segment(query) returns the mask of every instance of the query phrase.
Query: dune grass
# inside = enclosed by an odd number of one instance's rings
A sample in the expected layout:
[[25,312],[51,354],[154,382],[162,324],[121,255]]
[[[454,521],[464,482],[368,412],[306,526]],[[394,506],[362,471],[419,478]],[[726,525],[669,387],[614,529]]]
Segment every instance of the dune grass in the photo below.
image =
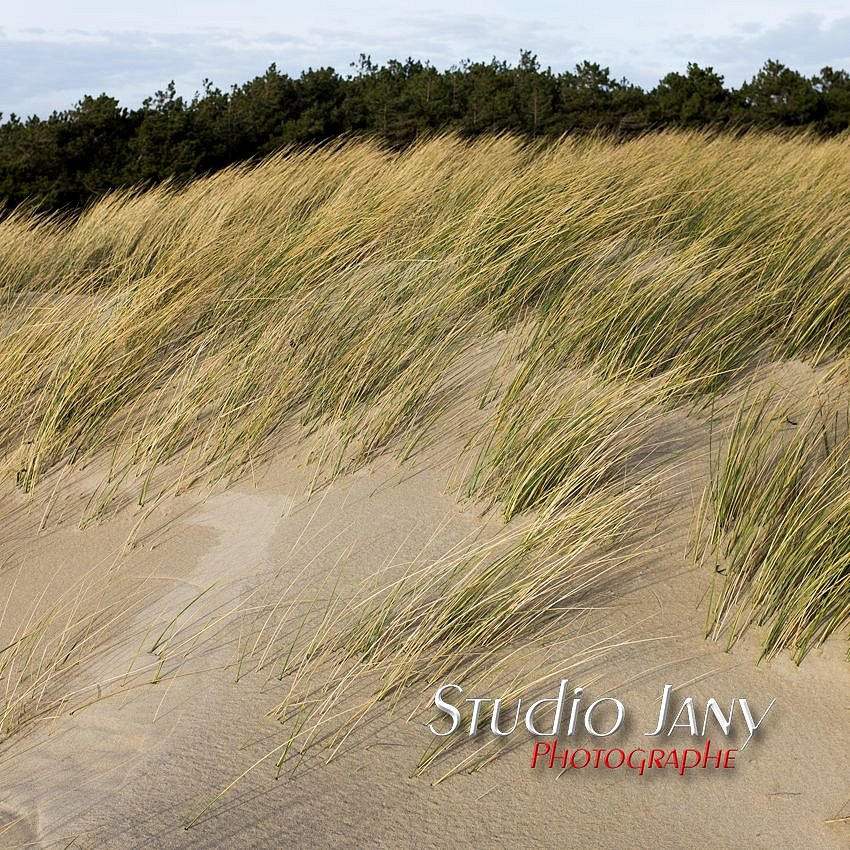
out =
[[[613,636],[590,633],[584,621],[601,603],[606,589],[614,586],[638,553],[624,545],[646,500],[646,482],[626,488],[600,489],[576,501],[553,491],[544,510],[530,523],[509,526],[489,540],[460,542],[437,559],[417,558],[402,569],[394,563],[362,583],[353,596],[336,594],[334,577],[328,574],[318,587],[289,585],[294,595],[260,608],[238,660],[239,674],[258,673],[280,680],[285,697],[266,714],[283,725],[282,741],[187,818],[187,829],[248,773],[267,761],[275,765],[276,775],[294,776],[306,756],[314,753],[329,762],[360,734],[379,711],[396,711],[420,720],[430,712],[428,690],[450,675],[472,690],[498,688],[508,701],[528,697],[536,688],[569,670],[583,676],[585,684],[596,679],[585,669],[614,648]],[[440,764],[444,772],[434,784],[457,772],[479,770],[502,751],[494,742],[466,747],[463,739],[442,739],[425,751],[411,773],[418,776]]]
[[725,633],[730,646],[752,621],[764,627],[763,656],[770,656],[787,647],[799,663],[807,651],[850,620],[850,410],[846,365],[820,383],[813,397],[801,406],[805,412],[799,417],[793,404],[768,392],[745,396],[736,411],[725,451],[718,453],[706,498],[711,507],[710,545],[723,557],[723,578],[710,606],[710,632],[715,638]]
[[[506,554],[438,571],[380,598],[338,639],[370,664],[385,658],[382,690],[423,678],[487,644],[509,651],[510,640],[535,634],[561,606],[565,582],[603,581],[609,567],[597,563],[584,574],[585,553],[561,539],[563,517],[573,517],[579,541],[601,541],[632,508],[658,443],[653,428],[664,411],[706,406],[756,364],[798,358],[815,365],[843,355],[850,341],[850,257],[845,236],[850,210],[848,140],[663,133],[619,144],[595,137],[534,146],[507,135],[468,142],[450,136],[423,141],[399,154],[362,141],[278,153],[258,165],[233,167],[180,188],[109,194],[74,220],[15,212],[0,221],[0,452],[3,474],[35,499],[51,473],[92,463],[101,472],[82,522],[106,516],[129,495],[146,507],[168,494],[241,476],[276,450],[287,428],[326,436],[318,456],[337,475],[390,450],[407,457],[446,407],[453,369],[500,331],[524,329],[509,380],[488,385],[480,401],[485,415],[465,492],[558,540],[559,554],[520,542]],[[769,627],[768,650],[791,645],[799,653],[847,620],[845,437],[829,437],[823,452],[814,419],[775,456],[769,422],[759,413],[742,412],[709,492],[713,545],[722,549],[730,565],[712,617],[735,636],[753,618]]]
[[653,430],[663,416],[654,386],[647,382],[630,385],[615,381],[601,381],[585,371],[577,370],[528,378],[522,369],[505,393],[484,437],[478,460],[471,474],[468,488],[469,494],[499,502],[507,520],[531,508],[552,508],[554,498],[559,505],[578,500],[616,481],[623,483],[631,480],[639,470],[647,471]]
[[[120,595],[110,598],[106,591],[110,583],[110,570],[101,566],[92,570],[70,586],[55,592],[49,585],[24,615],[15,609],[17,598],[13,583],[0,611],[0,626],[6,639],[0,650],[0,745],[27,730],[38,721],[54,719],[64,713],[72,712],[102,696],[102,687],[93,669],[123,642],[135,617],[155,598],[150,587],[139,586],[128,588]],[[10,629],[7,621],[13,616],[16,624]]]
[[365,142],[277,155],[255,168],[233,168],[185,188],[110,195],[73,222],[11,215],[0,224],[0,389],[7,404],[0,426],[0,450],[17,453],[19,484],[30,490],[50,467],[108,450],[116,456],[112,476],[131,474],[145,482],[154,468],[180,455],[187,479],[235,474],[266,448],[280,424],[295,415],[307,426],[341,421],[343,436],[365,460],[416,425],[435,385],[454,359],[491,330],[529,319],[538,325],[525,356],[545,369],[589,364],[603,375],[637,379],[665,375],[673,398],[716,391],[756,357],[825,357],[845,347],[850,329],[846,299],[847,254],[841,226],[848,208],[846,142],[664,134],[624,144],[568,140],[540,149],[505,136],[471,144],[443,137],[394,155]]

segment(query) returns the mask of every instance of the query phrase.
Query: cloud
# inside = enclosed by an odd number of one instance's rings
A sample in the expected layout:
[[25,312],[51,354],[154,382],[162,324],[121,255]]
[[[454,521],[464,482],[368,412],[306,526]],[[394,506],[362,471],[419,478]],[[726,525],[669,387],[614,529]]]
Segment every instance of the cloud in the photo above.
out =
[[775,58],[809,75],[827,64],[850,68],[850,16],[828,20],[815,14],[797,15],[770,26],[747,19],[720,35],[664,31],[648,25],[639,38],[627,27],[603,32],[561,18],[533,19],[513,14],[413,9],[403,16],[393,11],[376,18],[350,16],[336,26],[303,24],[292,32],[281,29],[250,33],[234,27],[199,26],[185,32],[149,32],[140,30],[50,29],[40,26],[10,34],[0,29],[0,75],[6,84],[0,93],[0,111],[43,115],[71,107],[85,94],[109,93],[131,108],[173,79],[180,94],[190,97],[208,77],[223,90],[259,75],[273,62],[284,72],[296,75],[308,67],[332,66],[345,75],[361,52],[378,62],[410,56],[446,69],[465,59],[488,61],[491,57],[517,62],[521,48],[536,52],[542,64],[562,72],[585,58],[609,66],[613,74],[650,88],[670,70],[683,70],[688,60],[712,66],[735,87],[754,75],[767,58]]
[[278,31],[250,34],[234,29],[208,27],[182,33],[164,32],[75,30],[52,31],[41,28],[21,31],[14,37],[0,37],[0,74],[7,83],[0,95],[0,109],[6,115],[48,114],[55,109],[69,108],[85,94],[107,93],[118,98],[124,106],[134,106],[172,79],[184,97],[197,91],[206,77],[224,89],[252,78],[275,62],[281,70],[294,75],[309,67],[332,66],[345,75],[361,53],[370,54],[376,62],[411,56],[445,69],[466,58],[518,60],[521,48],[535,49],[543,57],[570,58],[562,67],[583,58],[574,52],[577,44],[543,22],[518,22],[510,17],[413,12],[405,16],[386,17],[380,26],[369,31],[353,28],[309,27],[296,34]]
[[665,41],[666,47],[703,65],[711,65],[725,74],[728,85],[737,86],[751,78],[767,59],[774,59],[807,75],[813,75],[825,65],[850,68],[850,17],[842,17],[829,20],[816,14],[800,14],[792,17],[774,26],[742,25],[733,34],[723,37],[687,37]]
[[45,115],[55,109],[69,108],[85,94],[109,93],[128,106],[136,106],[144,98],[174,79],[180,92],[190,96],[207,76],[226,87],[257,75],[282,55],[304,48],[296,38],[272,44],[253,44],[235,31],[208,31],[183,34],[131,32],[97,32],[79,31],[75,33],[49,34],[42,38],[0,39],[0,75],[5,80],[0,108],[6,116],[13,111],[21,115],[37,114]]

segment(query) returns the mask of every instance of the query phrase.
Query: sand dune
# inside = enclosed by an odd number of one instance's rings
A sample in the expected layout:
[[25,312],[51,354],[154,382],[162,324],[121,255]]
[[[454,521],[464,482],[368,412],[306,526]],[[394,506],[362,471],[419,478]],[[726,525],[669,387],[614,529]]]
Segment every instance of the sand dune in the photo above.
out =
[[[671,477],[681,497],[665,520],[664,540],[651,546],[615,596],[609,590],[587,600],[600,609],[582,628],[603,628],[614,644],[601,660],[575,668],[565,646],[563,659],[552,658],[549,680],[575,675],[575,683],[602,677],[588,689],[594,696],[616,693],[635,715],[616,742],[637,747],[656,714],[662,685],[670,682],[701,703],[715,695],[722,702],[743,695],[762,708],[777,699],[771,719],[739,756],[735,770],[713,774],[638,776],[634,772],[529,770],[532,737],[519,732],[511,750],[472,776],[460,773],[435,786],[447,766],[438,764],[422,777],[410,778],[422,753],[432,741],[427,712],[408,722],[403,711],[379,711],[329,765],[324,752],[311,752],[293,778],[274,779],[273,760],[261,763],[211,807],[189,831],[182,827],[208,800],[281,742],[281,724],[262,718],[279,700],[286,684],[245,666],[237,684],[240,626],[246,638],[252,613],[272,587],[283,595],[291,581],[320,588],[328,575],[337,575],[342,599],[365,578],[384,567],[437,558],[449,548],[499,531],[474,505],[461,505],[446,491],[446,469],[401,468],[388,460],[337,482],[307,499],[303,494],[307,471],[297,460],[278,459],[254,485],[248,482],[202,499],[195,494],[180,497],[152,519],[136,547],[122,555],[121,538],[132,525],[132,511],[87,531],[59,526],[41,534],[44,544],[27,545],[27,575],[20,580],[34,594],[41,560],[67,578],[89,570],[116,570],[116,590],[143,578],[156,592],[120,624],[108,653],[75,672],[77,684],[101,683],[102,699],[70,716],[66,710],[12,740],[3,754],[5,847],[422,847],[482,845],[841,847],[846,845],[846,824],[825,822],[845,813],[847,755],[850,750],[848,673],[836,640],[811,654],[799,669],[783,657],[758,666],[752,639],[739,643],[731,654],[702,638],[700,610],[711,575],[688,564],[684,554],[698,483],[691,478],[697,461]],[[138,686],[149,679],[157,656],[143,653],[173,616],[202,590],[213,588],[186,611],[168,641],[177,648],[167,655],[161,682]],[[37,515],[18,520],[22,540],[27,521],[37,542]],[[210,623],[219,623],[184,646],[177,645]]]
[[[253,167],[235,167],[189,185],[110,195],[72,221],[16,215],[0,220],[0,760],[0,847],[88,848],[411,847],[845,847],[850,836],[850,674],[846,641],[850,602],[850,405],[846,141],[667,133],[619,144],[603,139],[568,139],[533,147],[513,138],[435,138],[397,154],[364,141],[278,154]],[[442,737],[453,713],[435,702],[443,684],[459,708],[459,729]],[[558,719],[563,707],[557,748],[542,724]],[[468,735],[476,705],[481,732]]]

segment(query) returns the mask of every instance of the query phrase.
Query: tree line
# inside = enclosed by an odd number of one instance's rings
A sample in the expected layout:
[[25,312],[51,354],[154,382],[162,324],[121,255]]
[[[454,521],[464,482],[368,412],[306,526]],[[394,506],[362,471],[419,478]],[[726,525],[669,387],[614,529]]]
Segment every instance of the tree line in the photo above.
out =
[[466,62],[444,71],[414,59],[377,64],[363,54],[344,77],[332,68],[308,69],[295,78],[279,71],[274,64],[261,76],[225,92],[207,80],[190,100],[178,95],[173,82],[132,110],[106,94],[84,97],[74,108],[24,120],[13,114],[0,125],[0,199],[8,209],[25,202],[41,210],[76,209],[107,190],[118,187],[152,185],[169,177],[181,181],[291,145],[314,144],[348,135],[370,135],[397,149],[428,133],[451,130],[468,137],[490,132],[509,131],[535,137],[556,137],[566,133],[606,132],[621,138],[664,128],[768,129],[801,128],[824,136],[839,133],[850,127],[850,74],[827,67],[811,78],[769,59],[753,78],[738,89],[725,87],[723,76],[690,62],[685,73],[669,73],[649,90],[612,77],[608,68],[586,61],[559,75],[541,66],[535,54],[523,50],[516,65],[502,61]]

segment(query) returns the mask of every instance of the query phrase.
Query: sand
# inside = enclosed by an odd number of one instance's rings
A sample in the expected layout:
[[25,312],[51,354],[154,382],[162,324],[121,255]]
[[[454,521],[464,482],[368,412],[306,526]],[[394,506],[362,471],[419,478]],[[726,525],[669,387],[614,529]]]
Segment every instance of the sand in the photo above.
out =
[[[562,676],[587,684],[592,698],[615,694],[628,707],[626,726],[601,744],[582,731],[575,746],[647,747],[664,683],[703,706],[713,696],[723,705],[742,696],[758,711],[777,701],[731,770],[658,771],[530,769],[533,737],[518,729],[505,752],[481,770],[440,779],[450,763],[413,777],[418,759],[434,740],[426,724],[437,716],[433,710],[410,720],[402,709],[376,712],[329,764],[322,750],[310,752],[294,775],[275,780],[274,759],[261,762],[187,829],[183,827],[206,803],[284,739],[282,726],[263,716],[285,696],[286,682],[236,665],[261,603],[315,588],[318,599],[333,580],[343,603],[364,579],[385,568],[436,559],[453,546],[499,534],[500,520],[456,496],[457,473],[445,444],[403,466],[386,457],[307,495],[311,471],[300,447],[291,448],[229,488],[184,494],[162,505],[146,522],[132,547],[124,547],[140,513],[130,504],[98,525],[79,530],[75,521],[91,472],[66,476],[44,529],[43,505],[4,485],[0,599],[11,598],[0,633],[7,640],[36,604],[70,594],[84,611],[112,603],[120,613],[99,637],[98,650],[60,681],[59,692],[78,692],[55,712],[12,736],[0,748],[0,847],[156,848],[341,847],[563,847],[840,848],[850,842],[850,668],[841,636],[812,651],[798,668],[784,655],[758,665],[758,633],[748,633],[731,651],[704,639],[705,599],[714,571],[687,559],[689,536],[705,475],[702,422],[681,419],[681,436],[694,447],[665,479],[667,505],[651,545],[616,588],[601,589],[576,639],[592,644],[601,628],[615,646],[588,666],[573,668],[568,647],[551,661],[538,694],[550,697]],[[737,723],[725,747],[741,746],[747,731]],[[294,628],[295,608],[282,621],[281,630]],[[678,731],[673,739],[680,748],[694,745]],[[160,654],[149,652],[161,637]]]

